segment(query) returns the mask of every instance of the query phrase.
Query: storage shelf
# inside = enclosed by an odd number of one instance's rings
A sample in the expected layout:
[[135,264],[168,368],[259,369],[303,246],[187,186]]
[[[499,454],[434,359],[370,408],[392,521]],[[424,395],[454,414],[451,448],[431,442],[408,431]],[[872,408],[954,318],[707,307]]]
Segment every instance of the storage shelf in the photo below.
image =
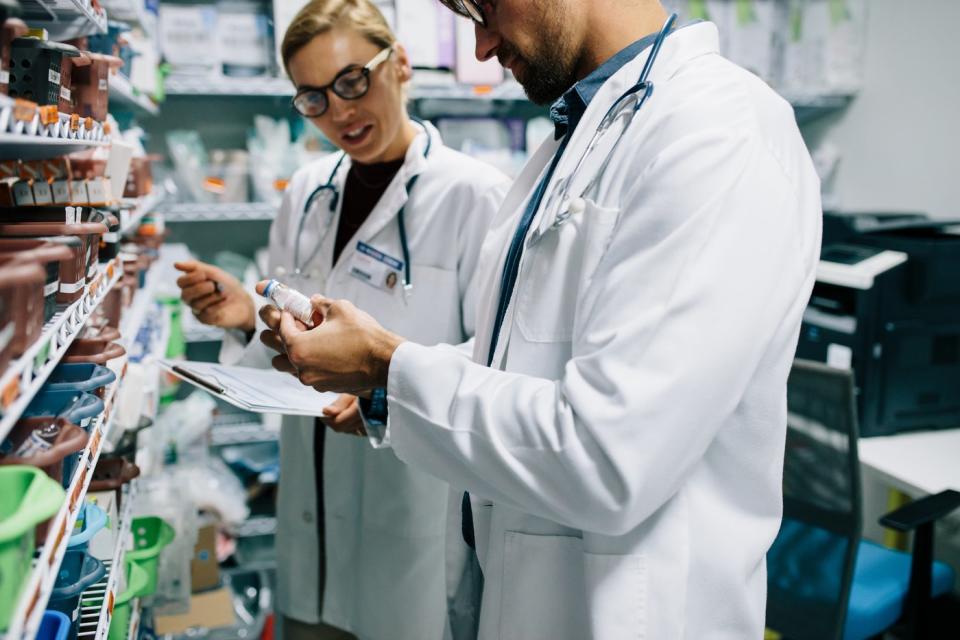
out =
[[113,613],[113,603],[119,594],[120,578],[123,562],[123,557],[132,519],[132,505],[136,497],[136,479],[123,487],[121,501],[123,505],[116,530],[116,542],[111,560],[103,561],[108,570],[104,578],[84,592],[81,598],[82,605],[80,623],[77,640],[102,640],[107,637]]
[[[213,96],[290,98],[296,93],[290,79],[274,77],[253,77],[249,78],[193,76],[180,74],[173,74],[165,79],[165,91],[168,96]],[[507,82],[494,87],[477,87],[455,83],[426,84],[414,81],[409,96],[414,100],[429,99],[483,101],[507,101],[528,102],[520,86],[515,82]]]
[[139,92],[125,75],[119,73],[109,76],[109,85],[110,107],[111,111],[115,110],[132,111],[153,116],[159,115],[159,107],[146,95]]
[[107,14],[103,9],[95,9],[91,0],[21,0],[22,18],[33,27],[41,27],[47,30],[51,40],[64,40],[92,34],[105,33],[107,29]]
[[84,121],[80,121],[76,130],[71,126],[71,116],[60,113],[57,121],[46,125],[41,122],[39,111],[32,103],[20,103],[4,95],[0,95],[0,160],[13,159],[40,159],[62,155],[85,148],[107,144],[109,137],[101,123],[91,121],[91,126],[88,130]]
[[294,93],[293,85],[287,78],[267,77],[252,77],[248,78],[230,77],[213,77],[172,74],[165,79],[165,93],[169,96],[214,96],[237,97],[292,97]]
[[93,282],[86,286],[83,296],[50,320],[45,326],[39,339],[22,355],[10,364],[0,378],[0,397],[5,406],[0,407],[0,443],[4,439],[82,329],[92,312],[121,277],[123,272],[122,266],[117,258],[101,266],[101,272]]
[[854,96],[850,94],[826,95],[801,95],[788,93],[783,95],[794,108],[795,118],[799,124],[805,124],[846,107],[852,100]]
[[161,205],[158,209],[158,213],[162,213],[166,222],[235,221],[265,221],[272,220],[275,216],[278,206],[267,203],[170,203]]
[[161,191],[157,190],[141,198],[131,198],[122,200],[120,206],[121,230],[120,232],[122,236],[128,235],[136,230],[144,216],[155,211],[163,200],[166,195]]
[[44,137],[0,132],[0,160],[20,159],[29,160],[51,158],[93,147],[105,146],[108,142],[101,140],[82,140]]
[[229,446],[243,444],[249,444],[275,442],[279,440],[279,434],[275,431],[267,429],[262,423],[256,423],[214,425],[210,433],[210,446]]
[[277,528],[277,518],[268,516],[260,516],[250,518],[242,523],[233,533],[235,537],[243,538],[270,535],[275,535]]
[[132,27],[140,28],[151,41],[157,41],[156,35],[158,19],[157,14],[148,11],[143,0],[101,0],[100,4],[105,7],[109,15],[110,19],[125,23]]
[[4,640],[28,640],[35,637],[54,585],[79,511],[85,500],[86,494],[104,443],[108,438],[113,422],[113,405],[122,380],[118,378],[105,393],[105,407],[103,413],[95,419],[90,430],[90,439],[82,454],[69,488],[66,493],[67,498],[51,522],[46,539],[54,544],[44,544],[37,552],[32,570],[22,589],[18,603]]

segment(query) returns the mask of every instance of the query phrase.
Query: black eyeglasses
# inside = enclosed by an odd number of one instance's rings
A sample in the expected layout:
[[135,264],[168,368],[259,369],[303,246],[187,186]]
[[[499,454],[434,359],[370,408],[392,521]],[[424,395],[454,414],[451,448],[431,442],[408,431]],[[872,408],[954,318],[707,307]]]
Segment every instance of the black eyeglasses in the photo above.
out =
[[470,19],[482,27],[486,27],[486,17],[482,5],[484,3],[477,0],[439,0],[441,4],[460,16]]
[[322,116],[329,109],[329,101],[326,91],[330,90],[339,97],[346,100],[353,100],[358,99],[366,95],[370,87],[370,74],[383,62],[388,59],[394,50],[392,46],[381,50],[372,60],[362,67],[349,67],[339,72],[330,84],[319,87],[308,87],[298,90],[292,101],[292,105],[297,112],[306,117],[314,118]]

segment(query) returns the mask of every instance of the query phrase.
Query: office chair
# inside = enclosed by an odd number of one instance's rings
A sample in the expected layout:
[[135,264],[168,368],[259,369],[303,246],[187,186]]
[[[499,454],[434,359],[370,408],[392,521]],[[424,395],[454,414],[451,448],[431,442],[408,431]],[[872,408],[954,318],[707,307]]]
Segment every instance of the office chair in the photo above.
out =
[[892,550],[862,539],[862,502],[857,444],[858,434],[852,371],[834,369],[815,362],[796,360],[788,381],[788,425],[783,477],[784,510],[782,527],[767,556],[768,574],[767,627],[792,640],[865,640],[891,629],[900,622],[908,638],[929,638],[929,609],[931,600],[951,590],[955,574],[949,566],[933,560],[933,523],[960,506],[960,492],[947,491],[920,499],[880,518],[881,525],[904,532],[915,531],[913,554]]

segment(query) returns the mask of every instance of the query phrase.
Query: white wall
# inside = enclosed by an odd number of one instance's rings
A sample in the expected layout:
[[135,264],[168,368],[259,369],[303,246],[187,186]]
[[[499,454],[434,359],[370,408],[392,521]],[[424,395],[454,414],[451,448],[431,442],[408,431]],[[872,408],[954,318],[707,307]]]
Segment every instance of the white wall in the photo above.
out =
[[833,187],[842,208],[851,210],[898,211],[921,211],[940,218],[960,218],[960,4],[960,0],[868,0],[869,8],[863,90],[844,111],[806,125],[803,132],[812,150],[822,140],[829,140],[838,146],[843,155]]

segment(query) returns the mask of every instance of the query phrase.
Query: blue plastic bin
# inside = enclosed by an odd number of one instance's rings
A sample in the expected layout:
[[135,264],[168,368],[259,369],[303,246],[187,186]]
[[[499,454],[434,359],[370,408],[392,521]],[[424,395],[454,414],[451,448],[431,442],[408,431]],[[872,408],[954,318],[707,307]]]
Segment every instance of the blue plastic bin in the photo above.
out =
[[102,579],[106,573],[104,564],[99,560],[80,550],[68,550],[61,565],[48,605],[48,609],[63,612],[71,619],[70,632],[67,637],[72,640],[77,634],[77,624],[79,620],[78,610],[82,593],[88,588]]
[[51,374],[44,386],[44,390],[57,391],[68,391],[98,393],[102,389],[116,380],[116,374],[105,366],[89,363],[65,363],[59,365]]
[[42,615],[41,623],[36,636],[36,640],[67,640],[69,636],[71,628],[71,620],[67,615],[59,611],[48,610]]
[[37,395],[24,412],[23,416],[27,417],[48,416],[61,416],[89,431],[93,418],[103,412],[104,404],[101,399],[90,393],[68,389],[60,390],[48,390],[44,387]]
[[77,522],[82,518],[82,526],[79,530],[75,528],[68,542],[68,549],[75,549],[83,551],[87,550],[89,542],[95,535],[107,525],[108,521],[108,516],[100,507],[92,503],[86,502],[81,509]]

